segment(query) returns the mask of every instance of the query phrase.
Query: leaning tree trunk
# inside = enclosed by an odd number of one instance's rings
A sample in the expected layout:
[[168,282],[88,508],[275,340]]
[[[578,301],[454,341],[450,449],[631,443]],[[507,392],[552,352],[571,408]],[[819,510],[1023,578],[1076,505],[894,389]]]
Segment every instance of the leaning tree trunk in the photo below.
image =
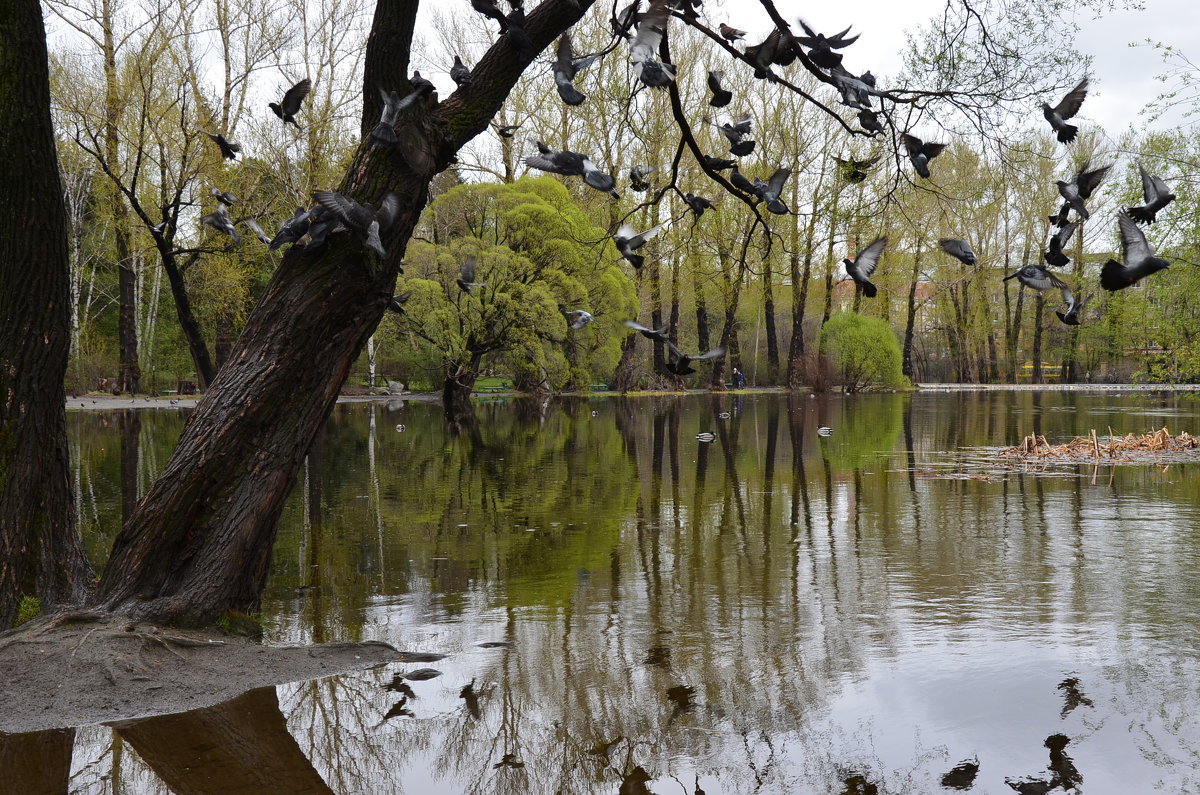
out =
[[[396,192],[400,206],[394,223],[382,234],[389,256],[377,260],[354,233],[337,234],[319,251],[288,250],[229,357],[191,417],[170,460],[116,540],[100,585],[100,604],[108,609],[161,622],[208,623],[228,609],[247,610],[256,608],[267,574],[278,519],[309,445],[328,416],[350,368],[378,324],[391,297],[405,246],[424,206],[432,177],[449,164],[457,149],[484,130],[527,65],[503,36],[476,65],[473,81],[440,104],[418,102],[401,117],[396,131],[401,144],[389,150],[365,138],[339,189],[345,195],[377,205],[388,192]],[[418,0],[379,0],[368,44],[364,83],[364,119],[374,122],[380,112],[379,86],[404,87]],[[544,3],[528,14],[526,30],[539,52],[584,12],[566,3]]]
[[78,533],[70,491],[64,384],[70,341],[70,284],[66,215],[52,131],[46,45],[40,5],[34,0],[0,0],[0,105],[6,109],[0,116],[0,169],[0,629],[12,624],[22,592],[28,588],[47,606],[83,599],[90,573]]

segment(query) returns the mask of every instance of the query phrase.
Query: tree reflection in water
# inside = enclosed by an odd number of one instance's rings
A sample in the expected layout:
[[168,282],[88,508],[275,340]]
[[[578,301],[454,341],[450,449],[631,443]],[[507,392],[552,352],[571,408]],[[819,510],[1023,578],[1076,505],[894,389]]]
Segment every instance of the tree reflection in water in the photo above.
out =
[[[314,450],[285,514],[262,614],[274,641],[382,639],[404,649],[445,653],[438,679],[410,683],[401,709],[384,721],[402,696],[383,687],[408,666],[280,688],[280,711],[313,771],[334,791],[435,793],[738,792],[936,792],[949,772],[974,763],[977,791],[1010,791],[1004,779],[1051,778],[1054,767],[1131,791],[1200,791],[1200,698],[1191,685],[1200,671],[1200,629],[1189,618],[1200,606],[1199,468],[1070,468],[1040,473],[998,469],[977,448],[1011,443],[1035,428],[1052,439],[1106,427],[1139,432],[1172,417],[1173,428],[1197,430],[1198,405],[1174,397],[970,392],[962,395],[705,396],[480,404],[471,433],[449,433],[435,404],[339,407]],[[100,557],[121,512],[120,438],[134,439],[129,425],[72,415],[80,503],[93,555]],[[163,790],[117,733],[85,727],[75,740],[72,784],[82,791],[105,791],[100,776],[121,777],[131,792]],[[140,469],[165,459],[180,419],[157,413],[142,417]],[[1069,737],[1047,766],[1046,737]],[[695,440],[701,430],[716,434],[711,445]]]

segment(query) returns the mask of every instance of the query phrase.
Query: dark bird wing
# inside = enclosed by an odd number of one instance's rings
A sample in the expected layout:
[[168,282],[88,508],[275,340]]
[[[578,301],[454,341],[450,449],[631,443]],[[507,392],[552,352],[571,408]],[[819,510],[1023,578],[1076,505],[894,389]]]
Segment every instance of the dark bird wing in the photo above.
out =
[[1089,83],[1089,78],[1085,76],[1076,87],[1071,90],[1058,105],[1054,108],[1054,112],[1062,119],[1069,119],[1075,116],[1080,109],[1082,104],[1086,97]]
[[1136,269],[1140,265],[1153,257],[1154,253],[1142,231],[1127,213],[1118,213],[1118,224],[1121,238],[1124,263],[1127,268]]
[[476,258],[472,256],[466,258],[460,266],[460,276],[463,282],[470,283],[474,282],[476,275]]
[[1053,287],[1061,289],[1068,286],[1056,276],[1040,266],[1030,265],[1020,269],[1015,273],[1006,278],[1016,277],[1022,284],[1040,291]]
[[876,269],[879,259],[887,245],[889,239],[885,236],[881,236],[860,251],[853,261],[852,266],[856,272],[864,278],[870,277]]
[[310,93],[312,86],[311,79],[305,78],[293,86],[285,93],[280,105],[283,112],[289,115],[294,115],[300,110],[302,101]]
[[361,205],[337,192],[325,190],[315,190],[312,195],[315,201],[338,217],[352,226],[360,226],[356,217],[360,213]]
[[960,260],[965,264],[972,265],[976,264],[976,256],[969,245],[965,241],[958,239],[941,239],[938,244],[944,252]]
[[789,210],[780,197],[785,183],[792,173],[791,169],[784,167],[779,167],[768,180],[765,187],[759,193],[766,203],[769,211],[776,214],[786,214]]
[[1075,180],[1080,198],[1086,199],[1090,197],[1095,190],[1101,183],[1111,167],[1111,164],[1094,170],[1087,170],[1088,164],[1085,164],[1084,168],[1080,171]]

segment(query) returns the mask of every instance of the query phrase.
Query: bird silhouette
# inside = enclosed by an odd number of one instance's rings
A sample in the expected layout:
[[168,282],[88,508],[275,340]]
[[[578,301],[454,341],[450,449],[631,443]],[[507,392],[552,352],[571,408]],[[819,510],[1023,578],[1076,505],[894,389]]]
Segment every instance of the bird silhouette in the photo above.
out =
[[613,236],[617,248],[623,258],[636,268],[641,268],[644,262],[644,256],[634,253],[660,232],[670,226],[670,220],[639,234],[634,229],[630,224],[623,224]]
[[1085,76],[1056,106],[1052,107],[1047,103],[1042,103],[1043,114],[1057,135],[1057,141],[1064,143],[1068,143],[1074,140],[1078,131],[1078,126],[1067,124],[1065,120],[1072,118],[1078,113],[1087,94],[1089,78]]
[[697,372],[689,366],[691,362],[713,359],[723,356],[726,348],[718,347],[699,355],[690,355],[685,353],[669,340],[665,340],[672,357],[666,363],[666,369],[673,374],[681,376]]
[[703,165],[708,169],[715,171],[720,171],[735,167],[738,161],[730,158],[720,158],[707,155],[702,156]]
[[730,144],[730,153],[740,157],[750,154],[755,149],[755,141],[746,139],[752,134],[752,118],[748,115],[735,121],[718,124],[706,119],[708,123],[715,127],[726,137]]
[[1143,191],[1144,205],[1139,207],[1130,207],[1125,210],[1135,222],[1151,224],[1155,222],[1157,212],[1165,207],[1177,197],[1160,177],[1149,174],[1139,165]]
[[395,219],[399,206],[399,196],[395,193],[389,193],[381,203],[380,209],[376,210],[369,204],[361,204],[336,192],[324,190],[313,191],[314,200],[350,228],[360,233],[366,246],[382,257],[386,257],[386,251],[381,244],[380,233],[388,228]]
[[313,215],[312,211],[298,206],[293,216],[282,223],[276,235],[269,243],[269,250],[275,250],[286,244],[298,242],[307,230]]
[[300,111],[303,100],[310,93],[312,86],[311,80],[306,77],[287,90],[279,103],[268,103],[272,111],[286,124],[290,123],[298,129],[302,129],[295,120],[295,115]]
[[862,129],[873,134],[884,132],[884,128],[880,122],[878,114],[873,110],[868,108],[864,108],[857,113],[857,118]]
[[672,63],[659,62],[656,58],[662,38],[665,34],[672,9],[675,4],[674,0],[651,0],[648,10],[639,16],[636,26],[636,34],[631,44],[630,57],[635,76],[648,87],[657,88],[665,87],[675,80],[676,68]]
[[456,54],[454,58],[454,62],[449,71],[450,76],[457,86],[461,87],[472,83],[471,69],[463,63],[460,56]]
[[406,292],[393,295],[388,304],[388,309],[399,314],[403,314],[404,310],[404,306],[412,296],[412,291],[406,291]]
[[1068,285],[1052,273],[1041,266],[1031,264],[1024,266],[1004,277],[1004,281],[1015,278],[1023,285],[1039,291],[1043,291],[1051,288],[1068,289]]
[[1067,309],[1066,313],[1056,310],[1057,317],[1065,324],[1073,326],[1080,325],[1079,315],[1089,299],[1077,297],[1068,287],[1061,288],[1063,301],[1067,304]]
[[620,198],[615,189],[615,180],[611,175],[599,170],[586,155],[569,151],[553,151],[538,141],[539,154],[525,158],[525,163],[532,168],[568,176],[573,175],[582,175],[585,183],[597,190],[608,193],[614,198]]
[[625,326],[639,332],[642,336],[655,341],[664,342],[668,342],[666,335],[668,327],[665,326],[659,329],[652,329],[641,325],[633,320],[627,320],[623,322]]
[[218,204],[216,210],[212,213],[205,215],[200,218],[200,222],[230,236],[234,244],[240,243],[240,238],[223,204]]
[[1043,254],[1043,259],[1047,264],[1058,267],[1065,267],[1070,261],[1063,250],[1074,234],[1080,222],[1071,222],[1060,227],[1051,235],[1047,249]]
[[708,199],[699,195],[695,195],[689,192],[684,194],[684,200],[694,214],[696,220],[708,209],[716,209],[716,205]]
[[210,191],[210,194],[216,198],[218,202],[227,206],[231,206],[239,201],[237,197],[227,192],[222,191],[214,186]]
[[939,245],[943,251],[967,265],[972,266],[977,265],[977,258],[968,243],[959,239],[947,239],[939,239]]
[[644,192],[650,188],[649,176],[655,170],[652,166],[636,165],[629,170],[630,189],[639,192]]
[[1128,214],[1123,212],[1118,214],[1118,225],[1121,236],[1123,263],[1110,259],[1102,266],[1100,278],[1101,286],[1108,291],[1116,291],[1131,286],[1142,278],[1167,268],[1170,264],[1165,260],[1157,257],[1142,231]]
[[570,310],[563,313],[568,318],[569,327],[574,330],[578,330],[595,321],[594,315],[584,310]]
[[928,143],[908,133],[902,133],[900,137],[902,142],[906,148],[909,158],[918,174],[926,179],[930,177],[929,161],[941,154],[948,145],[940,143]]
[[736,41],[745,37],[746,31],[735,28],[725,23],[720,23],[718,27],[718,31],[721,37],[731,44]]
[[586,100],[586,96],[577,90],[573,84],[574,79],[580,71],[592,63],[597,56],[589,56],[579,59],[575,57],[570,37],[564,33],[559,39],[555,59],[552,69],[558,93],[565,103],[572,106],[577,106]]
[[456,281],[457,284],[463,292],[470,294],[473,287],[477,287],[486,286],[486,283],[475,282],[476,274],[476,258],[472,256],[468,256],[460,266],[460,274]]
[[707,85],[712,92],[709,102],[709,106],[721,108],[729,105],[732,100],[732,92],[723,88],[720,82],[724,72],[713,70],[708,71]]
[[228,141],[223,135],[201,130],[206,135],[217,144],[221,152],[223,159],[234,160],[242,148],[240,143]]
[[860,251],[854,259],[844,258],[843,263],[850,278],[859,286],[866,297],[871,298],[877,296],[877,287],[870,281],[870,277],[876,269],[879,259],[887,245],[889,239],[885,236],[881,236],[873,241]]
[[790,212],[780,197],[784,185],[792,173],[791,169],[784,167],[778,167],[765,184],[758,188],[758,195],[763,199],[769,212],[781,215]]
[[[1070,182],[1056,180],[1059,192],[1067,205],[1076,212],[1082,220],[1086,220],[1091,216],[1084,203],[1101,183],[1112,165],[1104,166],[1097,169],[1091,169],[1090,162],[1085,160],[1080,169]],[[1059,218],[1066,218],[1061,212]]]
[[520,127],[520,125],[498,125],[494,123],[490,123],[500,137],[510,139],[514,137],[515,133]]
[[402,98],[397,92],[379,89],[383,104],[380,120],[372,131],[370,137],[387,146],[396,146],[399,142],[394,129],[401,112],[423,98],[432,94],[435,89],[433,83],[421,77],[417,71],[412,81],[414,90]]
[[495,20],[499,26],[499,33],[504,34],[508,28],[508,21],[503,14],[494,0],[471,0],[471,4],[474,10],[488,18]]
[[746,59],[750,61],[754,69],[754,76],[759,79],[766,79],[772,76],[771,65],[787,66],[794,62],[795,54],[780,30],[776,28],[769,33],[764,41],[759,44],[746,47],[744,53]]

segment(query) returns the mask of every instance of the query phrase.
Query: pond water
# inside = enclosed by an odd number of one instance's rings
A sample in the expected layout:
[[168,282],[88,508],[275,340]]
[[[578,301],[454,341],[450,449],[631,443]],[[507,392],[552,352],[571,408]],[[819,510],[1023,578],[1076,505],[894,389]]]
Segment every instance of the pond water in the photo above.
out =
[[[971,392],[818,398],[771,395],[490,401],[478,404],[478,426],[451,433],[436,404],[405,402],[340,405],[309,457],[283,518],[261,615],[271,643],[374,639],[446,658],[253,692],[234,714],[121,729],[89,726],[76,735],[70,786],[77,792],[160,792],[182,769],[212,784],[243,770],[274,770],[279,792],[398,793],[935,793],[973,780],[943,777],[962,762],[978,763],[970,792],[1006,793],[1025,781],[1095,793],[1200,792],[1200,465],[1015,468],[999,464],[990,451],[1035,431],[1054,440],[1089,432],[1200,431],[1200,402],[1179,395]],[[92,556],[101,561],[125,510],[165,463],[184,417],[161,410],[136,414],[72,413],[69,418],[80,511]],[[217,755],[200,728],[221,721],[278,724],[272,740]],[[399,680],[395,675],[425,667],[442,672],[433,679]]]

